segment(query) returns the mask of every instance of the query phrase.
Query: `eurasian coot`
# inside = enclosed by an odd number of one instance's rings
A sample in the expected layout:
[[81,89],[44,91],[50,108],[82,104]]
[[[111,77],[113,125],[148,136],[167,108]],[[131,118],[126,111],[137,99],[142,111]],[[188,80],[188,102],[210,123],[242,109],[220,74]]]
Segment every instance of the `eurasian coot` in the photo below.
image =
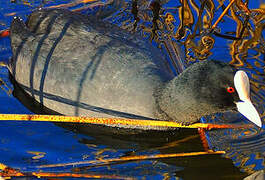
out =
[[[231,66],[222,62],[209,60],[193,64],[177,77],[171,74],[165,60],[158,49],[153,47],[137,35],[133,35],[112,24],[67,10],[61,9],[46,10],[42,9],[34,12],[30,15],[25,24],[20,18],[14,18],[10,29],[13,58],[10,62],[9,67],[11,74],[24,90],[46,107],[62,114],[69,115],[97,117],[119,117],[143,119],[153,119],[166,120],[187,123],[193,123],[203,116],[238,108],[240,112],[257,125],[261,127],[261,120],[256,110],[250,101],[248,77],[244,71],[237,71]],[[147,129],[150,127],[132,126],[121,126],[127,128],[143,128]]]

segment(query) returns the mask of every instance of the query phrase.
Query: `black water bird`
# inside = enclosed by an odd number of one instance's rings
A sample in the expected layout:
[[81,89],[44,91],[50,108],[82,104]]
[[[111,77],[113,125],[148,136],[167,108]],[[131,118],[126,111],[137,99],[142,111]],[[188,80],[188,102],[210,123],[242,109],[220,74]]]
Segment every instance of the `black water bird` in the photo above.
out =
[[[14,18],[10,29],[13,58],[9,64],[11,74],[21,87],[41,104],[61,114],[94,117],[117,117],[143,119],[155,119],[173,121],[184,123],[193,123],[203,116],[235,109],[237,107],[240,112],[256,125],[261,126],[261,120],[255,108],[250,101],[248,77],[244,71],[237,71],[230,65],[217,61],[203,61],[192,65],[176,77],[170,72],[166,62],[158,50],[137,35],[133,35],[109,23],[63,9],[56,9],[52,10],[42,9],[34,12],[30,15],[25,23],[19,18]],[[150,127],[134,126],[123,126],[123,128],[131,128],[150,129]],[[165,130],[168,128],[156,128],[160,130]]]

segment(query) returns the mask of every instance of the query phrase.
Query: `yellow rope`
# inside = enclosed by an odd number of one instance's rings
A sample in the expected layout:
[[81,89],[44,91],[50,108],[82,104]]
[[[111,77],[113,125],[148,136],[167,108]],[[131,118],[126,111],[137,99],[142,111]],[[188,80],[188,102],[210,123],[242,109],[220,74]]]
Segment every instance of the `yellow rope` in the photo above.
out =
[[211,29],[214,30],[217,25],[221,20],[223,17],[227,12],[232,5],[235,1],[236,0],[231,0],[229,4],[225,9],[220,16],[216,21],[212,27]]
[[124,176],[112,175],[90,174],[72,173],[65,172],[60,173],[46,172],[25,172],[25,173],[18,170],[12,168],[0,163],[0,167],[2,172],[0,172],[0,180],[9,179],[11,179],[11,177],[27,177],[35,176],[39,178],[50,177],[69,177],[84,178],[103,179],[132,179],[134,178]]
[[2,171],[6,169],[8,167],[4,164],[0,163],[0,170],[2,170]]
[[5,62],[1,61],[0,63],[0,67],[6,67],[7,65]]
[[0,121],[38,121],[47,122],[76,123],[82,123],[110,125],[126,125],[137,126],[158,127],[163,127],[184,128],[202,128],[206,129],[221,128],[245,128],[250,126],[248,125],[228,125],[199,123],[197,123],[189,125],[185,125],[175,122],[170,121],[148,120],[131,119],[113,118],[105,118],[83,117],[70,116],[50,115],[40,115],[18,114],[0,114]]
[[38,166],[38,168],[50,168],[57,167],[72,166],[88,164],[94,165],[101,164],[99,165],[115,162],[133,161],[144,160],[158,159],[167,158],[183,157],[194,156],[204,155],[221,154],[225,154],[225,151],[210,151],[206,152],[198,152],[180,153],[164,154],[148,155],[144,155],[128,156],[116,158],[102,159],[98,160],[82,161],[70,163],[51,164],[43,165]]

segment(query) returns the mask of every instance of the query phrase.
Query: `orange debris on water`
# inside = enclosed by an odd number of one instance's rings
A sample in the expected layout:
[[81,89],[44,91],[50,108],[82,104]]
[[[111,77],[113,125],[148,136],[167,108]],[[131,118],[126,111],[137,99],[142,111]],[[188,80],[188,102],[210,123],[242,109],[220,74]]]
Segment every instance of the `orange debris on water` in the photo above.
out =
[[202,144],[205,151],[208,152],[209,151],[209,147],[208,142],[206,138],[205,130],[201,128],[198,128],[198,133],[199,133]]
[[0,32],[0,37],[8,37],[10,35],[10,31],[8,30],[3,30],[1,31]]

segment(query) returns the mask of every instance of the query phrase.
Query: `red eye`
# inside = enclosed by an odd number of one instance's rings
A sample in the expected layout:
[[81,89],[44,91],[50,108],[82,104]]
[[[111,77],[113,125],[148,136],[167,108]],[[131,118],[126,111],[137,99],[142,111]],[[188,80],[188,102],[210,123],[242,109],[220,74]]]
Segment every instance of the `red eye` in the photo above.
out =
[[233,87],[228,87],[227,90],[228,93],[234,93],[235,91]]

